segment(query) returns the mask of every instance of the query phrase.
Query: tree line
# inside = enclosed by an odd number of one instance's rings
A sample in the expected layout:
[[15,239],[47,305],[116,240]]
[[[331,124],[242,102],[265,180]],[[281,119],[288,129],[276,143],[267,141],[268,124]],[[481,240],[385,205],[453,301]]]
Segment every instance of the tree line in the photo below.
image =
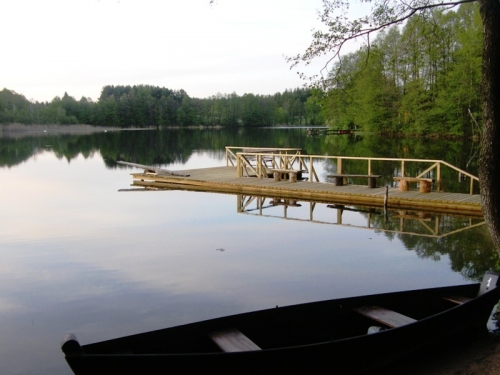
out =
[[289,125],[318,125],[324,122],[321,113],[321,107],[310,89],[297,88],[272,95],[263,95],[245,94],[239,97],[236,93],[228,94],[218,94],[205,99],[192,98],[183,90],[173,90],[149,85],[127,86],[110,86],[103,87],[100,97],[96,102],[84,97],[78,100],[65,93],[62,98],[56,97],[50,102],[41,103],[29,101],[22,95],[7,89],[0,90],[0,123],[47,124],[87,124],[113,127],[180,126],[200,125],[221,126],[271,126],[280,124]]
[[367,131],[386,133],[413,133],[422,134],[437,133],[469,136],[479,134],[482,112],[481,100],[482,26],[477,4],[462,4],[457,11],[444,10],[439,8],[431,9],[410,18],[403,26],[395,25],[379,33],[370,46],[365,46],[357,51],[344,56],[334,64],[325,96],[325,117],[334,125],[344,127],[355,126]]

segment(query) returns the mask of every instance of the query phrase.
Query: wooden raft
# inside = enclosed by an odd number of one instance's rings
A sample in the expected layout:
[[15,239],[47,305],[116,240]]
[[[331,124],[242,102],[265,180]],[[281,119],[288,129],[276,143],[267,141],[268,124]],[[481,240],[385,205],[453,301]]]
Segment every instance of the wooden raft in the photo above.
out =
[[[297,174],[297,183],[290,183],[282,181],[277,182],[270,178],[257,178],[235,177],[235,167],[229,166],[216,167],[174,171],[179,174],[191,175],[188,178],[166,174],[158,174],[132,173],[134,187],[141,187],[163,189],[178,189],[204,191],[266,196],[310,200],[322,200],[339,204],[376,206],[383,207],[386,189],[380,187],[369,189],[360,185],[353,185],[338,187],[331,183],[299,180],[301,175]],[[388,207],[408,210],[457,213],[482,217],[480,198],[478,194],[473,195],[457,193],[439,193],[434,191],[424,194],[414,191],[401,192],[396,188],[389,188],[389,194]]]

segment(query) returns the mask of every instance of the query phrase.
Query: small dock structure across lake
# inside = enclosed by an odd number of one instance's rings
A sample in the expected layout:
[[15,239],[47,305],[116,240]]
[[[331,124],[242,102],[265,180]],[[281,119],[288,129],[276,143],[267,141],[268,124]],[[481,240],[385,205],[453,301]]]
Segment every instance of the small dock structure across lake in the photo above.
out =
[[329,135],[338,135],[353,134],[354,132],[353,130],[347,129],[343,129],[323,128],[309,128],[305,131],[308,136]]
[[[234,147],[226,147],[226,166],[172,171],[156,167],[124,162],[119,163],[143,169],[143,172],[132,173],[133,179],[132,185],[152,189],[175,189],[240,194],[273,196],[283,198],[302,199],[350,204],[366,204],[383,207],[415,209],[456,213],[481,213],[481,206],[479,194],[474,194],[474,186],[478,178],[450,164],[439,160],[376,158],[333,156],[305,155],[297,148],[257,148],[249,149]],[[445,180],[452,173],[470,178],[470,193],[453,193],[444,191]],[[327,177],[319,178],[316,166],[331,158],[336,170],[334,182]],[[419,179],[426,181],[424,190],[411,188],[406,183],[404,189],[392,185],[407,177],[413,182]],[[383,163],[398,164],[397,168],[390,168],[398,172],[398,176],[384,176],[376,170]],[[359,163],[365,163],[366,171],[359,172]],[[356,178],[343,177],[342,183],[333,183],[343,175]],[[377,185],[373,185],[372,178],[377,178]],[[353,160],[358,164],[355,171]],[[415,162],[419,168],[410,165]],[[433,189],[427,182],[432,181]],[[411,178],[408,172],[413,172]],[[446,167],[447,173],[442,172]]]

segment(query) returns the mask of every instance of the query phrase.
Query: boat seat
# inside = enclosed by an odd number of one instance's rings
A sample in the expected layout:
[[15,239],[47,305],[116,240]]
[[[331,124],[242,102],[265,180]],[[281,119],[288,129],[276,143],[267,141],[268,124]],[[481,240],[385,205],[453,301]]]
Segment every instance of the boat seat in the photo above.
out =
[[216,343],[219,348],[225,352],[230,352],[249,351],[260,350],[262,349],[258,346],[246,336],[238,330],[233,328],[216,331],[209,334],[211,339]]
[[416,320],[391,310],[386,309],[382,307],[376,306],[365,306],[357,308],[353,310],[380,323],[392,328],[401,326],[416,322]]
[[471,300],[472,299],[467,297],[461,296],[451,296],[447,297],[442,297],[446,300],[449,301],[458,305],[460,305]]

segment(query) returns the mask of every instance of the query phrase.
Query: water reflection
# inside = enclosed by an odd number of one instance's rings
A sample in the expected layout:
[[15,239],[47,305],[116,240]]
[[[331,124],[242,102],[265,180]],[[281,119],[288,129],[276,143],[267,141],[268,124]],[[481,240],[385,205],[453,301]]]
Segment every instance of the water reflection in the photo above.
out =
[[[449,256],[452,270],[460,273],[468,280],[480,280],[485,271],[500,268],[499,254],[495,250],[484,219],[482,215],[462,214],[454,214],[439,212],[427,212],[401,209],[397,210],[386,210],[376,206],[347,205],[343,203],[326,202],[296,199],[237,194],[236,199],[236,213],[248,216],[314,224],[323,224],[347,228],[372,231],[376,235],[382,235],[391,241],[396,240],[402,243],[407,250],[413,252],[421,258],[439,262],[445,256]],[[178,191],[171,189],[132,188],[134,189],[119,189],[124,192]],[[232,194],[191,192],[191,194],[203,194],[208,200],[215,195],[230,195]]]
[[[432,215],[413,220],[416,212],[390,212],[387,222],[381,210],[347,205],[339,206],[333,202],[275,201],[272,207],[243,214],[235,211],[236,196],[183,191],[144,192],[137,194],[116,192],[130,184],[130,169],[116,164],[118,159],[174,170],[224,164],[225,145],[272,147],[301,147],[309,154],[416,157],[426,154],[429,158],[444,159],[464,169],[468,160],[464,143],[440,142],[425,145],[417,140],[394,141],[340,137],[306,138],[302,130],[192,130],[97,133],[88,135],[52,135],[12,138],[0,137],[0,258],[0,374],[70,374],[57,345],[65,332],[74,331],[83,342],[92,342],[199,320],[275,306],[351,296],[466,283],[481,278],[486,269],[498,268],[498,258],[485,225],[479,225],[482,219]],[[439,235],[434,238],[427,227]],[[269,197],[262,206],[271,205]],[[316,225],[322,221],[331,225]],[[287,220],[282,219],[285,208]]]
[[488,229],[482,216],[460,215],[451,215],[447,213],[414,211],[406,210],[383,210],[378,207],[360,206],[350,206],[343,204],[318,202],[254,196],[237,195],[237,212],[243,214],[286,219],[371,230],[375,233],[384,235],[390,240],[399,239],[408,250],[414,251],[419,257],[439,261],[444,254],[450,257],[452,270],[461,272],[466,278],[478,280],[486,270],[499,268],[499,258],[489,235]]
[[[237,212],[270,217],[279,217],[290,220],[299,220],[317,223],[351,226],[364,229],[370,229],[380,232],[390,232],[398,234],[422,236],[437,239],[486,224],[482,215],[451,215],[446,213],[403,210],[384,210],[377,206],[365,206],[349,205],[338,203],[324,203],[312,201],[283,198],[256,196],[250,196],[239,194],[237,198]],[[324,213],[325,209],[334,210],[331,215]],[[364,218],[365,223],[359,223],[360,216]],[[360,214],[355,216],[349,214],[353,212]],[[279,206],[281,210],[271,210]]]

